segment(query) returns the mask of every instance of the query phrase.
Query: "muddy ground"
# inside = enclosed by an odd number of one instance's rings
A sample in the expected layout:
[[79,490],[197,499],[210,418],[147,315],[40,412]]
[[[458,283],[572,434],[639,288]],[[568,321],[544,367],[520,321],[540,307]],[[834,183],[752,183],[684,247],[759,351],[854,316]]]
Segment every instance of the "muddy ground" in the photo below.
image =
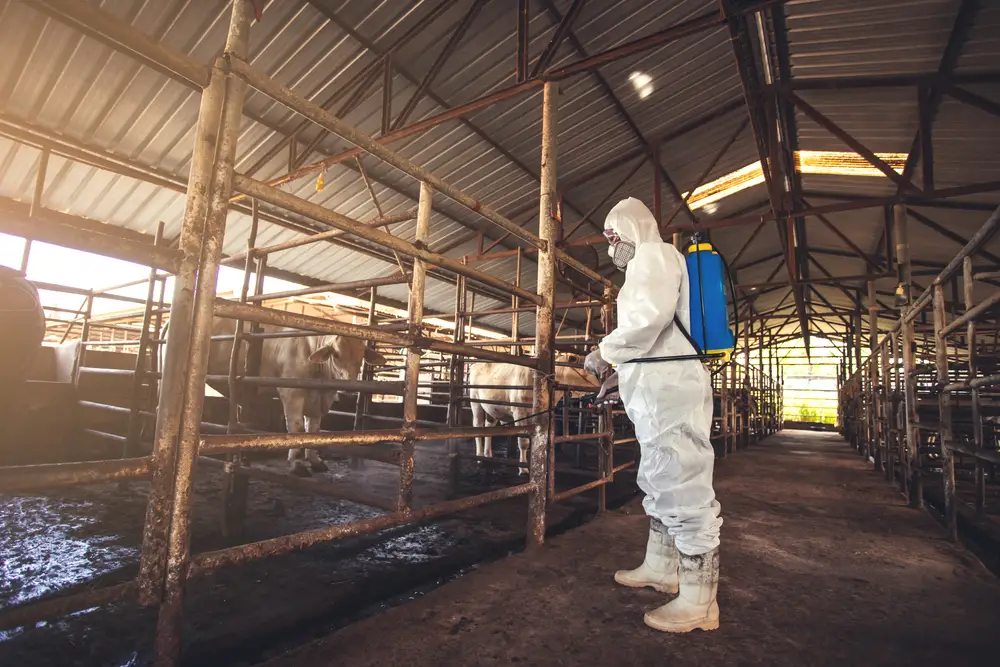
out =
[[[523,548],[527,500],[519,497],[419,527],[389,530],[378,535],[315,546],[307,550],[217,572],[188,586],[182,664],[189,666],[250,665],[384,609],[419,596],[450,579]],[[126,580],[136,573],[147,485],[137,482],[124,487],[112,485],[72,489],[59,495],[0,498],[0,607],[93,580],[108,584]],[[118,604],[29,628],[0,633],[0,665],[113,667],[146,665],[150,662],[155,612]],[[251,484],[245,542],[375,516],[379,510],[295,492],[255,479]],[[221,474],[205,467],[197,473],[192,549],[196,552],[227,546],[218,529],[221,505]],[[446,481],[444,443],[429,443],[416,448],[415,506],[425,505],[451,496]],[[368,461],[362,471],[350,470],[346,461],[327,461],[332,470],[324,475],[384,497],[394,497],[399,468]],[[513,468],[462,462],[459,497],[521,482]],[[595,494],[589,493],[550,512],[550,530],[560,531],[588,520],[596,510]],[[635,477],[626,473],[609,493],[609,505],[621,504],[633,494]],[[582,482],[580,477],[566,477],[558,485],[566,488]],[[504,456],[504,439],[495,439],[494,455]],[[282,460],[263,464],[277,472],[286,469]],[[472,442],[465,442],[460,451],[473,453]]]
[[995,666],[1000,650],[1000,583],[964,547],[948,542],[941,527],[927,513],[906,507],[904,499],[836,434],[784,431],[717,463],[715,484],[723,514],[719,599],[722,626],[716,631],[674,635],[649,630],[642,622],[644,612],[666,602],[669,597],[650,590],[627,589],[613,583],[613,571],[641,563],[649,524],[638,506],[607,513],[584,526],[549,540],[545,548],[488,564],[433,591],[414,602],[352,625],[268,663],[263,667],[437,667],[441,665],[497,666],[514,664],[524,666],[615,665],[809,667]]

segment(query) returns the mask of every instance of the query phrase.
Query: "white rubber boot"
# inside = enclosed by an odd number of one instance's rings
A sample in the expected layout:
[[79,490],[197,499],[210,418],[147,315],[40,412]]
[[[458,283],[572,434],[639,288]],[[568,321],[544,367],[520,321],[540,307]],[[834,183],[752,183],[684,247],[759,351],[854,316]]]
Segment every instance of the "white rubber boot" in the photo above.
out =
[[711,551],[694,557],[679,553],[679,596],[668,603],[645,614],[644,620],[647,626],[662,631],[679,633],[688,632],[696,629],[713,630],[719,627],[720,613],[716,598],[719,578],[719,549],[717,547]]
[[673,594],[678,593],[678,554],[673,539],[660,521],[651,518],[649,534],[644,562],[638,568],[631,570],[620,570],[615,573],[615,581],[622,585],[634,588],[650,587],[662,593]]

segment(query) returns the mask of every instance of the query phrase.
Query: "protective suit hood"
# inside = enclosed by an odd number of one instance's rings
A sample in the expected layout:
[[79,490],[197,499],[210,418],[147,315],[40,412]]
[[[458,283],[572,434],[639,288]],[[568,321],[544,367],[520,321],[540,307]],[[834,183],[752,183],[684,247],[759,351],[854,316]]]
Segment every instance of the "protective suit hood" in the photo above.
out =
[[621,237],[635,244],[637,248],[647,242],[662,242],[656,219],[646,206],[638,199],[630,197],[621,201],[612,208],[605,220],[605,228],[611,228]]

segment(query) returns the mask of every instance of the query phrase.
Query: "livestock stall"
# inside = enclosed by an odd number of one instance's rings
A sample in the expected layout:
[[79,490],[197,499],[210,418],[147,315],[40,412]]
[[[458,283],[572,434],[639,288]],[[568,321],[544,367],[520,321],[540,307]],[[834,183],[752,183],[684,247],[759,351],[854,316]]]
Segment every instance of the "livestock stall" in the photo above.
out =
[[[958,541],[960,522],[974,533],[983,531],[986,543],[995,543],[1000,491],[995,474],[1000,455],[996,431],[997,333],[993,310],[1000,297],[993,280],[995,271],[976,271],[972,258],[994,234],[1000,219],[999,208],[993,212],[959,252],[918,296],[903,292],[899,316],[883,336],[873,284],[869,282],[869,356],[862,360],[861,317],[858,311],[852,352],[843,362],[839,403],[841,433],[861,455],[869,458],[875,470],[905,493],[912,508],[930,508],[943,522],[951,539]],[[905,243],[898,254],[899,269],[908,286],[912,269]],[[906,239],[907,210],[897,205],[894,218],[898,238]]]
[[[615,283],[579,257],[592,251],[593,239],[576,245],[567,240],[589,217],[567,232],[562,231],[557,170],[560,81],[597,64],[632,55],[635,44],[595,56],[593,62],[521,84],[518,93],[534,88],[542,91],[537,234],[389,147],[388,143],[515,96],[489,96],[375,139],[253,66],[248,51],[253,5],[234,1],[224,52],[209,65],[154,40],[109,12],[70,1],[35,2],[63,21],[195,90],[201,100],[188,182],[118,162],[65,139],[12,123],[4,127],[42,150],[186,195],[182,226],[174,239],[121,229],[43,207],[46,163],[40,163],[31,207],[9,200],[0,206],[6,232],[148,265],[145,300],[116,294],[125,284],[94,290],[39,283],[38,287],[80,296],[83,306],[48,324],[51,343],[75,342],[70,378],[81,392],[88,378],[120,378],[128,384],[128,406],[79,397],[77,409],[123,416],[125,427],[86,427],[82,435],[113,444],[120,457],[0,468],[0,492],[21,493],[88,484],[149,480],[149,496],[137,576],[127,581],[39,599],[0,609],[0,627],[19,627],[112,603],[127,602],[157,608],[156,662],[166,666],[178,660],[186,585],[218,570],[344,538],[375,533],[514,498],[528,501],[528,545],[544,542],[546,514],[553,504],[593,491],[600,511],[606,504],[605,488],[636,463],[637,450],[619,409],[594,410],[579,401],[552,405],[554,392],[593,392],[593,386],[555,382],[557,365],[556,352],[586,352],[614,327]],[[224,476],[226,533],[238,536],[252,478],[381,510],[374,517],[197,553],[191,553],[192,481],[196,466],[211,466]],[[242,369],[234,352],[226,375],[207,374],[210,343],[224,337],[249,350],[266,338],[307,334],[359,338],[398,361],[399,368],[364,367],[362,379],[309,381],[260,377],[251,353]],[[426,505],[413,503],[416,444],[445,441],[454,471],[471,456],[459,450],[458,442],[481,436],[531,438],[528,478],[498,489]],[[249,90],[302,116],[305,122],[355,147],[265,182],[235,170],[245,98]],[[286,183],[363,154],[408,175],[418,185],[417,208],[359,221],[282,188]],[[719,412],[715,433],[719,455],[727,455],[775,431],[780,423],[780,389],[760,357],[753,362],[749,328],[743,338],[744,359],[714,368]],[[352,429],[298,433],[258,432],[241,422],[233,389],[237,386],[330,389],[356,396]],[[356,461],[372,460],[398,467],[397,491],[390,498],[348,490],[337,484],[278,475],[253,464],[253,454],[302,447],[336,448]],[[344,248],[399,266],[399,274],[339,282],[322,282],[289,292],[267,293],[262,286],[272,255],[307,246]],[[533,370],[529,421],[477,429],[466,422],[469,365],[484,362],[512,364]],[[431,219],[436,211],[458,208],[476,216],[476,251],[460,261],[431,247]],[[364,324],[278,308],[274,302],[343,291],[368,304]],[[432,315],[452,326],[430,325],[424,302],[433,280],[454,292],[454,313]],[[206,420],[205,381],[217,381],[231,388],[224,420]],[[247,217],[244,251],[224,254],[229,210]],[[380,288],[406,286],[403,317],[379,317]],[[220,265],[243,268],[242,290],[233,298],[222,298],[215,289]],[[102,298],[143,306],[136,316],[93,314],[93,303]],[[373,399],[398,397],[401,415],[373,414]],[[443,420],[422,419],[419,406],[438,402],[444,386]],[[294,239],[267,240],[261,231],[264,222],[295,232]],[[212,337],[214,318],[236,320],[236,334]],[[484,336],[502,315],[511,317],[509,337]],[[129,352],[128,364],[104,362],[93,352]],[[573,449],[574,466],[556,464],[557,444]],[[413,240],[386,231],[391,225],[413,222]],[[495,458],[477,463],[520,468],[523,462]],[[381,60],[363,74],[370,78],[392,69]],[[381,205],[359,161],[358,165],[374,207]],[[280,334],[261,332],[260,324],[295,330]],[[518,248],[493,249],[505,238],[517,239]],[[527,277],[521,263],[530,256],[538,267]],[[503,233],[487,247],[482,229]],[[686,34],[680,29],[660,37],[665,42]],[[516,264],[513,276],[505,272],[501,261]],[[660,183],[653,193],[658,216]],[[476,310],[477,296],[488,305]]]

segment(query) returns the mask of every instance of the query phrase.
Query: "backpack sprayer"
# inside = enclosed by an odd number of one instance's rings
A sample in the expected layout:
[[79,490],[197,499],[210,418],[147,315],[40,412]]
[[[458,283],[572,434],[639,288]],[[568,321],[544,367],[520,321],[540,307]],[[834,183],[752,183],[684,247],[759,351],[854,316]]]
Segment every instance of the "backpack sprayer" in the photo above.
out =
[[[694,349],[694,353],[690,354],[638,358],[622,363],[655,363],[688,360],[721,360],[728,363],[738,338],[739,328],[737,296],[731,272],[725,258],[717,252],[707,239],[703,240],[699,232],[695,232],[691,237],[685,260],[688,276],[690,321],[691,331],[687,330],[675,313],[673,322]],[[729,326],[728,302],[726,292],[727,282],[732,300],[732,310],[735,333]],[[606,394],[598,401],[597,406],[617,400],[617,391]]]
[[[721,359],[728,362],[738,336],[738,313],[735,286],[727,263],[707,239],[703,241],[699,232],[692,235],[685,260],[688,274],[689,289],[690,331],[685,328],[678,317],[674,315],[674,323],[696,351],[692,354],[638,358],[623,363],[648,363],[696,359],[701,360]],[[728,301],[726,295],[726,283],[728,283],[732,302],[732,310],[736,335],[729,325]]]

